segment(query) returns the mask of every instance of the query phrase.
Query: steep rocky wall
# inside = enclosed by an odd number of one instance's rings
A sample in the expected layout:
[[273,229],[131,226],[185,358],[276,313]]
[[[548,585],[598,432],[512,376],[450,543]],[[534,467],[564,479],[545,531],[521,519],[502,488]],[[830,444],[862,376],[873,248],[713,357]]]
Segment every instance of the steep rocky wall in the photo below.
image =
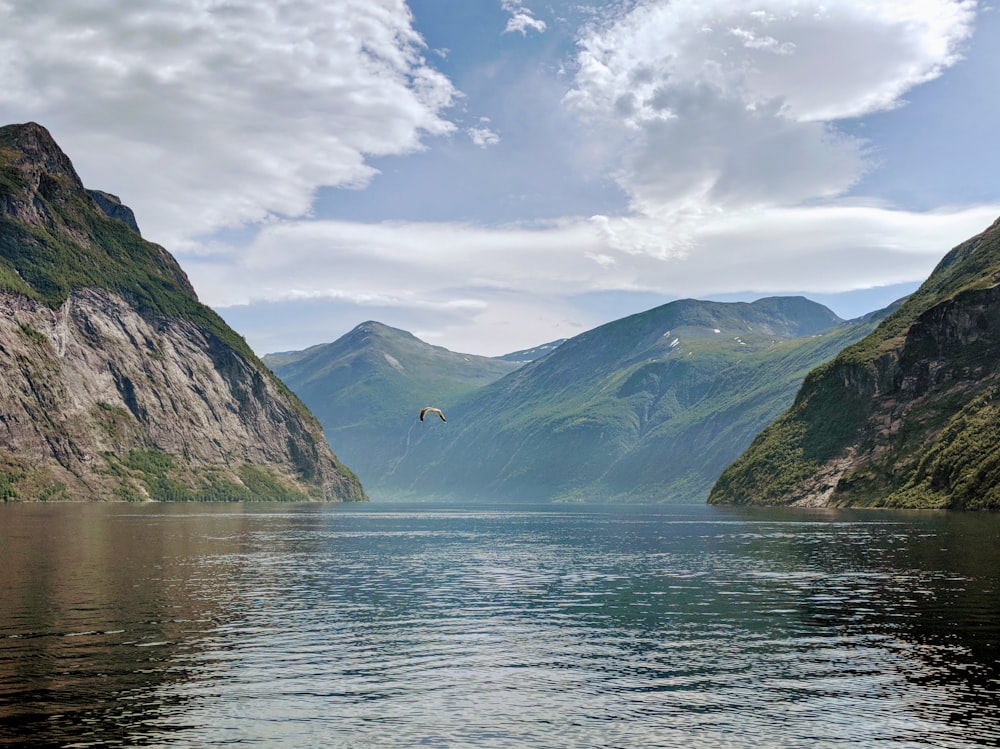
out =
[[[283,496],[270,498],[336,500],[365,498],[355,476],[339,465],[327,447],[318,424],[267,372],[191,322],[178,318],[143,319],[121,298],[106,290],[80,289],[56,310],[14,293],[0,293],[0,475],[0,494],[17,499],[163,499],[158,490],[193,499],[208,491],[235,499],[264,485]],[[136,456],[162,456],[153,473]]]
[[117,196],[101,191],[88,189],[86,192],[96,203],[103,212],[110,217],[121,221],[125,224],[137,234],[142,235],[134,215],[133,211],[128,207],[122,204],[121,200]]
[[[983,472],[970,464],[987,460],[989,452],[998,448],[997,432],[986,424],[975,427],[990,406],[990,393],[997,388],[1000,360],[1000,288],[968,290],[925,311],[908,330],[902,347],[883,358],[881,380],[885,385],[872,401],[872,409],[855,453],[830,498],[833,503],[896,505],[984,506],[995,502],[983,496],[964,496],[958,486],[969,471]],[[979,455],[965,454],[960,459],[940,457],[959,433],[980,431],[975,440],[980,441]],[[936,477],[932,483],[928,473],[930,464],[934,462]],[[942,459],[950,465],[944,470]]]
[[866,361],[844,356],[808,377],[793,408],[763,434],[757,444],[727,470],[713,490],[709,501],[814,506],[862,506],[1000,508],[1000,365],[1000,287],[966,289],[922,311],[903,332]]

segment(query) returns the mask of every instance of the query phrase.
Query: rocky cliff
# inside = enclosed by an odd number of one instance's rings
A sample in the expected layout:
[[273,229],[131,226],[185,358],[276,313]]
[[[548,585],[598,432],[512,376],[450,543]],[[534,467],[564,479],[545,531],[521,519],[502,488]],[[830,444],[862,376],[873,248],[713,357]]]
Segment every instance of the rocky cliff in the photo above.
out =
[[131,212],[113,196],[85,190],[70,162],[43,127],[31,124],[0,128],[0,364],[0,498],[5,500],[70,499],[186,500],[215,499],[364,500],[359,480],[332,455],[317,421],[216,314],[199,303],[185,274],[166,250],[141,238]]
[[1000,509],[1000,286],[1000,220],[984,232],[959,246],[946,256],[921,288],[872,334],[808,376],[791,409],[759,435],[747,451],[721,475],[708,500],[714,503],[785,504],[820,506],[879,506],[933,508]]

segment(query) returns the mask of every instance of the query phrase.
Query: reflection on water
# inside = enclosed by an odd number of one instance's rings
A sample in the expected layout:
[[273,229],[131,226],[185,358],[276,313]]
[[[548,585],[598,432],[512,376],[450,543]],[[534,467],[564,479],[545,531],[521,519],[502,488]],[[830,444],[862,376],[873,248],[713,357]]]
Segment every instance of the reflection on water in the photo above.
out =
[[986,515],[798,512],[733,508],[479,508],[400,506],[155,505],[0,506],[0,745],[28,740],[56,746],[206,746],[249,743],[296,746],[973,747],[1000,744],[1000,518]]

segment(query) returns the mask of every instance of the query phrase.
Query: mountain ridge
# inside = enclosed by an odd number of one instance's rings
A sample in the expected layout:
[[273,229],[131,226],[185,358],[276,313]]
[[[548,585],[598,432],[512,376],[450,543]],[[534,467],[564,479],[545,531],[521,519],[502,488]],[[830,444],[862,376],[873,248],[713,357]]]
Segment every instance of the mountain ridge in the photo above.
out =
[[332,343],[319,344],[300,351],[264,355],[264,362],[307,403],[323,425],[328,439],[343,446],[341,454],[367,484],[378,479],[406,449],[408,431],[421,408],[428,405],[449,406],[464,395],[516,369],[521,363],[496,358],[459,353],[421,341],[410,333],[375,321],[365,321]]
[[31,123],[0,127],[0,305],[7,311],[0,323],[0,494],[4,500],[53,499],[241,499],[356,500],[366,498],[357,478],[332,455],[315,418],[218,315],[200,303],[184,271],[164,248],[142,239],[131,212],[115,198],[102,207],[83,185],[70,160],[43,126]]
[[[749,304],[679,300],[581,333],[535,359],[477,386],[433,393],[430,376],[415,378],[408,403],[360,394],[343,359],[339,383],[320,370],[298,371],[288,383],[316,412],[329,436],[351,429],[387,402],[396,411],[390,434],[373,434],[367,452],[385,457],[374,459],[360,471],[368,490],[387,497],[570,500],[603,497],[621,501],[703,500],[724,462],[735,458],[754,434],[791,402],[802,375],[815,363],[831,356],[875,325],[873,320],[843,321],[827,308],[801,297],[768,297]],[[447,406],[448,424],[420,424],[415,417],[423,405]],[[306,380],[329,388],[323,396],[332,404],[344,396],[351,404],[321,411],[318,390],[306,391]],[[347,353],[361,336],[357,329],[328,345]],[[281,377],[290,375],[288,359],[284,363],[270,362]],[[408,367],[407,354],[395,352],[402,367]],[[672,470],[666,461],[682,462],[684,470]],[[755,373],[768,382],[754,382]]]
[[[711,479],[737,451],[728,445],[734,440],[741,445],[771,418],[775,408],[764,405],[774,398],[790,400],[794,389],[787,384],[775,384],[777,392],[760,393],[752,378],[738,377],[733,369],[757,359],[753,366],[762,366],[770,356],[795,357],[781,345],[787,336],[799,334],[818,357],[827,341],[813,338],[821,329],[833,330],[845,322],[821,305],[799,298],[766,298],[753,303],[728,303],[681,300],[611,322],[570,339],[545,358],[529,364],[486,388],[472,405],[465,404],[455,412],[455,419],[476,424],[445,444],[436,439],[430,452],[419,442],[397,469],[397,475],[411,468],[411,489],[429,493],[453,491],[451,481],[465,491],[490,499],[511,495],[528,499],[644,501],[701,501],[707,493]],[[730,394],[738,382],[744,393],[734,412]],[[444,461],[426,453],[436,451],[449,457]],[[475,474],[487,465],[485,483]]]
[[709,496],[712,503],[775,504],[973,509],[1000,509],[1000,444],[993,419],[1000,416],[996,401],[1000,388],[1000,317],[996,312],[1000,294],[1000,218],[987,229],[952,249],[939,263],[926,281],[868,336],[807,376],[791,408],[759,435],[749,449],[722,474]]

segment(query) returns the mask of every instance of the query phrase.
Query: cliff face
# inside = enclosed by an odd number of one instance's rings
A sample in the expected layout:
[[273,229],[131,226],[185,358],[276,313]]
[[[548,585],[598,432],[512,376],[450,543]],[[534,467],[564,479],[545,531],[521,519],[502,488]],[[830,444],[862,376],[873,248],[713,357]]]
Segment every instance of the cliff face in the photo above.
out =
[[112,199],[102,206],[84,189],[69,161],[42,127],[31,124],[0,129],[0,498],[9,500],[60,499],[280,499],[337,501],[365,499],[359,483],[328,449],[317,421],[213,311],[199,304],[183,271],[163,248],[142,240],[129,210]]
[[999,221],[982,234],[957,247],[944,258],[927,282],[871,335],[808,376],[791,409],[763,432],[740,458],[724,472],[713,489],[709,501],[715,503],[878,506],[932,508],[1000,509],[1000,400],[1000,225]]
[[121,200],[117,196],[98,190],[87,190],[87,192],[104,213],[110,217],[120,220],[136,233],[141,235],[141,233],[133,212],[129,207],[122,204]]

